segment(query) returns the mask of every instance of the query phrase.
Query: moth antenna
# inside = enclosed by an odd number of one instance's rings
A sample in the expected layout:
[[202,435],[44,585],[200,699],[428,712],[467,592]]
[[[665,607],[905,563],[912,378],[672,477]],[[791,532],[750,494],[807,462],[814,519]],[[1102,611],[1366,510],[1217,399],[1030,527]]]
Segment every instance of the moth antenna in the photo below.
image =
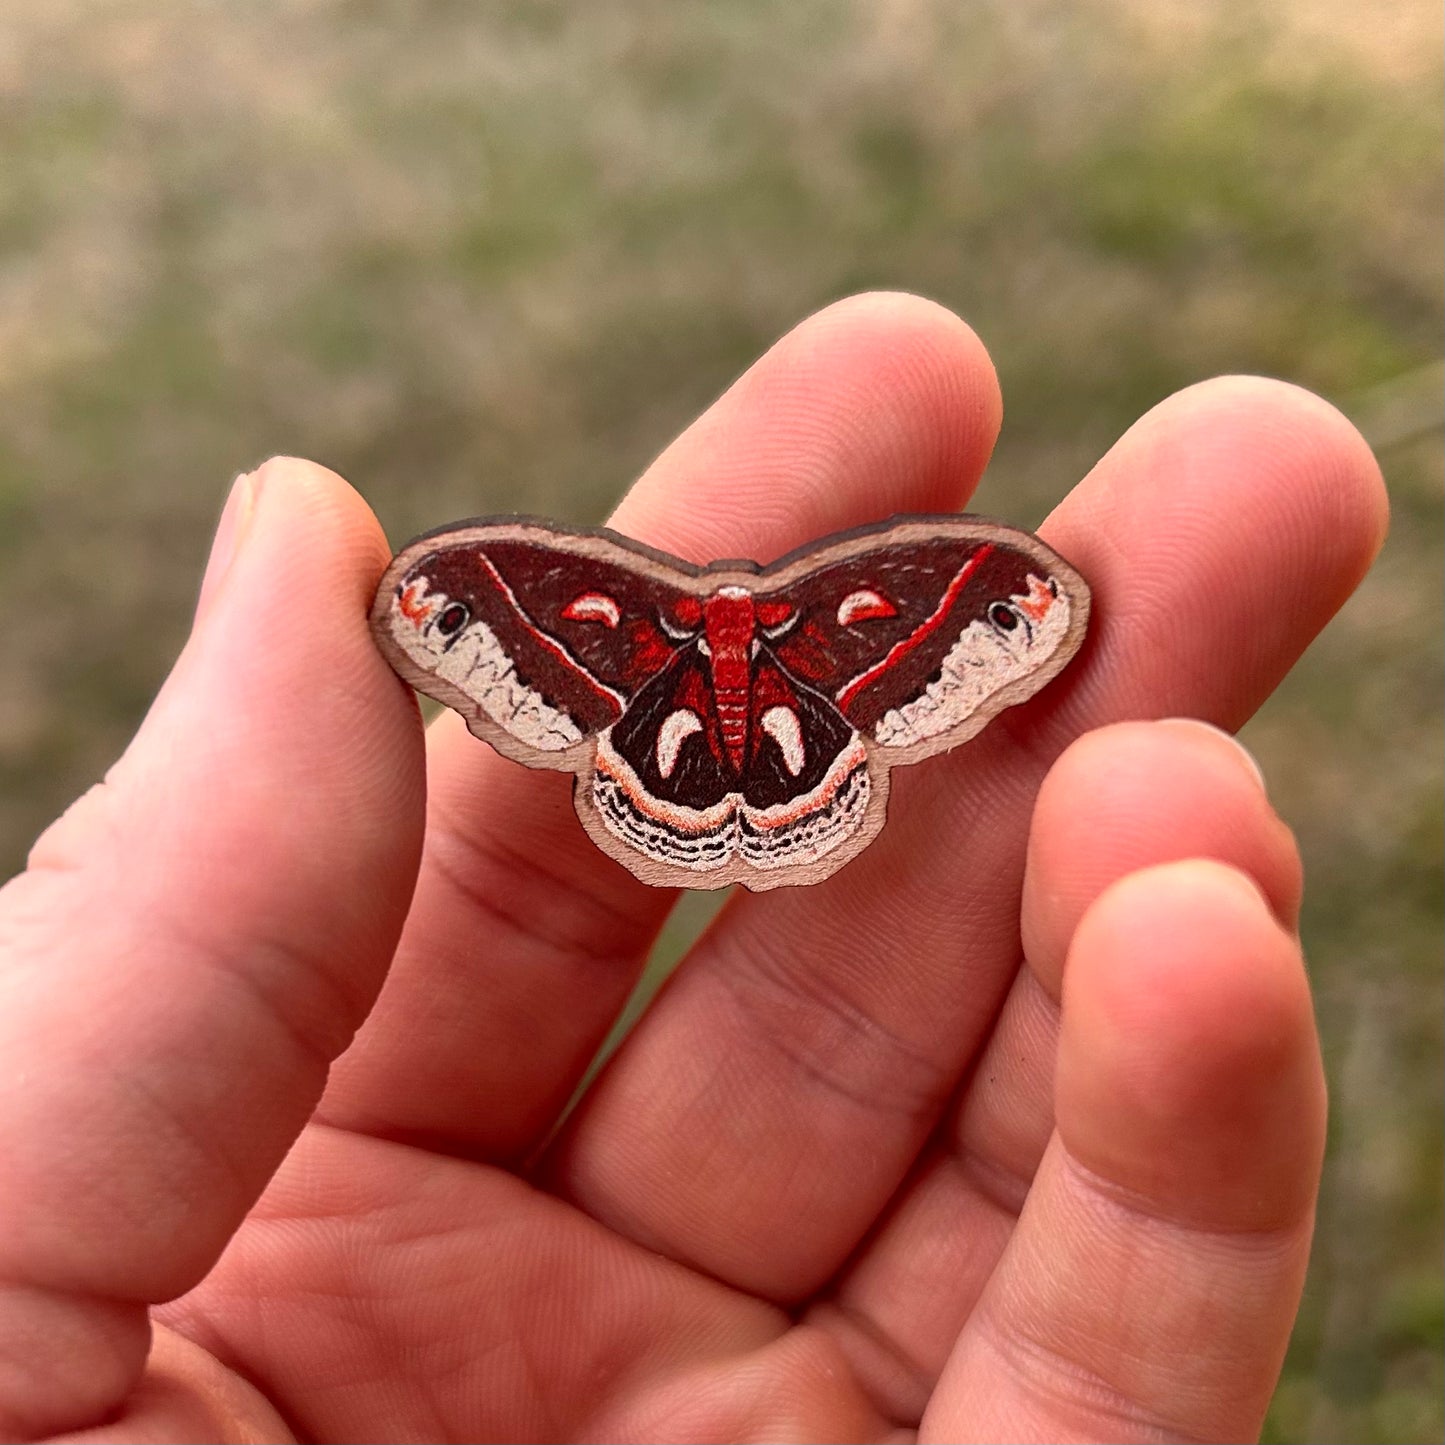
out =
[[691,641],[699,635],[701,628],[690,628],[680,627],[669,620],[665,614],[659,612],[658,621],[660,629],[669,640],[678,643],[683,643]]
[[776,642],[787,636],[799,624],[800,614],[794,610],[788,617],[781,622],[771,627],[765,627],[761,629],[763,637],[770,642]]

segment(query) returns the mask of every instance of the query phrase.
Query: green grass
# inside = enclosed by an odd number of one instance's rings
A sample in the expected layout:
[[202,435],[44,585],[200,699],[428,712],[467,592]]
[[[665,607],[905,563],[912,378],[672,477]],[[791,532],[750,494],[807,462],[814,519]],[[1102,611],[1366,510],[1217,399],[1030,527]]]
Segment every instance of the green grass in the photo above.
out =
[[[1303,1315],[1268,1429],[1273,1440],[1441,1439],[1441,510],[1439,77],[1437,21],[1412,7],[1229,6],[864,4],[864,0],[613,6],[411,4],[197,6],[160,0],[144,8],[12,7],[0,117],[0,604],[28,622],[0,633],[0,854],[9,872],[43,823],[98,776],[121,748],[183,638],[211,524],[234,472],[277,450],[317,456],[357,482],[397,539],[455,516],[516,509],[593,522],[664,443],[771,340],[820,303],[867,285],[904,286],[964,313],[995,351],[1009,419],[977,508],[1034,523],[1140,411],[1180,385],[1225,370],[1266,371],[1312,386],[1347,408],[1378,444],[1397,513],[1393,537],[1369,582],[1247,732],[1305,852],[1310,881],[1305,922],[1335,1103],[1319,1243]],[[674,955],[706,909],[696,903],[669,935]]]

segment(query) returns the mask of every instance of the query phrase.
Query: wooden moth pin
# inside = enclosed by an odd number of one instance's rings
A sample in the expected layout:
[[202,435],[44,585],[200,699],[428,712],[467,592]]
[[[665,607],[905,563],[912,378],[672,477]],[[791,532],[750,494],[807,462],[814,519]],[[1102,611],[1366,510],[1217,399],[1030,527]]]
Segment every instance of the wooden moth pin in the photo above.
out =
[[1026,531],[967,515],[904,517],[830,537],[762,567],[744,560],[696,566],[605,530],[573,530],[522,517],[457,523],[414,540],[393,559],[378,588],[370,622],[385,657],[412,687],[461,712],[472,732],[518,763],[574,773],[574,802],[583,827],[602,850],[649,884],[711,889],[736,882],[755,890],[819,881],[859,854],[884,824],[891,767],[918,761],[969,740],[1003,709],[1034,695],[1066,665],[1082,642],[1090,607],[1089,588],[1071,566]]

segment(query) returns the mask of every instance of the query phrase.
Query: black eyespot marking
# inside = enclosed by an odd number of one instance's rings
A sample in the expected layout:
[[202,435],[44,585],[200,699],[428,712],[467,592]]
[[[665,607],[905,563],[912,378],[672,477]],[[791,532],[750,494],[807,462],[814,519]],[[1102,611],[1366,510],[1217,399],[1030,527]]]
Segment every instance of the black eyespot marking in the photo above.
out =
[[1013,632],[1023,620],[1016,609],[1006,602],[997,601],[991,603],[987,611],[987,618],[991,625],[1001,632]]
[[463,604],[453,601],[442,611],[435,624],[437,631],[447,637],[453,637],[464,627],[470,616],[469,609]]

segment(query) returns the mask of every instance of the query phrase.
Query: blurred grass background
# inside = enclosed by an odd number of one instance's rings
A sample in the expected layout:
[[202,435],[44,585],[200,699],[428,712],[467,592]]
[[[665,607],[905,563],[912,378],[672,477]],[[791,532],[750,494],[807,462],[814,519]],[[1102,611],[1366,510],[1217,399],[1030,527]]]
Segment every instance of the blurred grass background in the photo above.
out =
[[[593,523],[662,445],[768,343],[816,306],[860,287],[897,286],[928,293],[966,315],[996,355],[1010,416],[977,508],[1032,526],[1139,412],[1182,384],[1225,370],[1267,371],[1312,386],[1351,413],[1377,447],[1394,497],[1395,530],[1375,573],[1246,734],[1302,844],[1310,878],[1305,921],[1333,1090],[1332,1138],[1315,1266],[1267,1438],[1297,1442],[1442,1439],[1442,527],[1441,43],[1438,8],[1414,1],[1190,5],[1180,0],[811,0],[563,4],[398,0],[0,2],[0,607],[0,864],[8,875],[44,822],[101,774],[123,745],[183,639],[210,529],[232,474],[279,450],[320,458],[360,485],[396,540],[457,516],[518,509]],[[668,936],[673,953],[706,908],[691,901]]]

